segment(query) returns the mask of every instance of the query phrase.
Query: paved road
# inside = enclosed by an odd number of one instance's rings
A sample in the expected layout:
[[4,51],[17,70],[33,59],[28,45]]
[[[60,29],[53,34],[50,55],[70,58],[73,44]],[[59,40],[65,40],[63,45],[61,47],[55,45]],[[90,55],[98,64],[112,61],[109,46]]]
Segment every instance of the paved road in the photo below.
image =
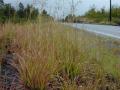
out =
[[97,34],[105,35],[108,36],[120,39],[120,26],[114,26],[106,25],[102,25],[88,24],[69,24],[69,25],[79,29],[83,29],[88,31],[93,32]]

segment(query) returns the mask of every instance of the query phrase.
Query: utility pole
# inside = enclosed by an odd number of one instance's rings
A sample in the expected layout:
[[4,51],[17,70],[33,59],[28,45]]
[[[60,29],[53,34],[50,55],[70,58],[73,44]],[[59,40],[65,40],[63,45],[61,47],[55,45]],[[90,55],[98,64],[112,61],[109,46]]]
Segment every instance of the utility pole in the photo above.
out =
[[110,0],[110,8],[109,19],[111,23],[112,20],[112,0]]

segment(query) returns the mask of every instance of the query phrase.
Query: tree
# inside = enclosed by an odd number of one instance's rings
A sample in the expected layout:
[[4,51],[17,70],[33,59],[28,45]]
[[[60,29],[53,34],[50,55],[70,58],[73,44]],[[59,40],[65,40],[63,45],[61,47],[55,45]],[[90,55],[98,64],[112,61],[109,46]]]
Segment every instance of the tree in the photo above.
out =
[[46,16],[48,15],[46,10],[44,9],[41,13],[41,15]]
[[19,10],[17,12],[18,17],[20,18],[24,18],[25,15],[24,10],[24,6],[20,1],[19,6]]
[[2,11],[4,4],[3,0],[0,0],[0,17],[1,15],[3,11]]
[[15,13],[15,9],[10,5],[12,4],[8,4],[4,5],[4,15],[6,19],[9,19],[13,17]]
[[25,13],[25,18],[28,19],[30,18],[30,13],[31,9],[30,11],[31,7],[32,6],[28,5],[27,6],[24,11]]
[[38,9],[37,9],[31,5],[27,5],[27,6],[25,9],[24,6],[22,3],[19,3],[19,9],[17,10],[12,6],[10,5],[12,4],[4,4],[3,0],[0,0],[0,7],[1,5],[0,10],[0,22],[5,23],[7,21],[11,21],[16,22],[25,21],[29,19],[30,20],[35,20],[37,17],[39,13]]
[[32,12],[32,16],[31,14],[32,18],[30,19],[36,19],[38,17],[39,13],[38,9],[36,9],[34,8]]
[[101,8],[101,13],[104,14],[105,14],[105,8],[103,8],[105,7]]
[[16,10],[14,9],[15,8],[10,5],[12,4],[4,4],[4,6],[5,7],[1,8],[0,18],[0,22],[5,23],[7,21],[11,21],[13,18],[15,14]]
[[19,6],[19,10],[24,10],[24,6],[20,1]]
[[85,14],[87,17],[96,17],[96,10],[94,4],[89,11]]
[[2,0],[0,0],[0,8],[3,7],[4,3],[4,1]]
[[27,5],[27,6],[24,11],[25,15],[25,18],[28,19],[36,19],[39,14],[39,13],[38,9],[37,9],[31,5]]
[[75,20],[76,16],[71,14],[70,13],[67,17],[66,15],[65,21],[70,22],[75,22]]
[[0,17],[3,12],[3,9],[2,11],[4,4],[3,0],[0,0]]
[[3,0],[0,0],[0,22],[4,22],[4,18],[5,20],[4,15],[4,11],[3,10],[4,4]]

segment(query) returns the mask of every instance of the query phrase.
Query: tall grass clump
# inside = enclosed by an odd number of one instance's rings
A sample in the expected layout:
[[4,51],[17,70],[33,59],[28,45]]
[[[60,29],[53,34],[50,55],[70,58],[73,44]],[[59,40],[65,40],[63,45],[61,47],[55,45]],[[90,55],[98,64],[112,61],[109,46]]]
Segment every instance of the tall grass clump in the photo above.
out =
[[[78,31],[78,30],[53,21],[48,21],[46,22],[42,21],[38,22],[40,23],[31,23],[27,22],[27,23],[23,25],[21,24],[16,24],[8,23],[4,25],[3,31],[5,31],[4,37],[10,39],[10,43],[13,45],[17,46],[17,50],[16,48],[14,51],[18,58],[18,62],[14,64],[16,65],[14,66],[18,69],[20,76],[20,78],[29,89],[34,90],[48,90],[52,89],[69,90],[78,90],[76,89],[85,90],[98,90],[95,88],[101,88],[105,89],[108,82],[106,82],[106,75],[112,75],[111,77],[115,78],[119,78],[119,71],[116,66],[120,65],[119,58],[119,57],[115,55],[109,47],[108,43],[109,39],[105,39],[87,32],[83,31]],[[110,88],[114,87],[111,84]],[[113,84],[115,82],[109,81]],[[115,88],[117,88],[116,84]]]
[[[18,54],[20,58],[19,60],[20,64],[19,68],[21,76],[21,78],[25,81],[26,85],[34,89],[44,89],[46,85],[47,85],[49,81],[53,76],[58,74],[58,73],[63,71],[63,68],[65,71],[71,79],[75,77],[77,74],[79,70],[77,69],[77,65],[78,64],[74,63],[79,61],[75,59],[79,58],[78,57],[77,50],[73,43],[71,45],[70,42],[66,32],[64,36],[62,33],[64,31],[54,30],[55,25],[50,23],[51,24],[50,26],[46,25],[44,27],[40,25],[40,26],[37,24],[32,24],[28,26],[28,25],[23,26],[16,29],[16,37],[14,41],[20,45],[20,50],[18,53]],[[34,33],[33,31],[34,29]]]

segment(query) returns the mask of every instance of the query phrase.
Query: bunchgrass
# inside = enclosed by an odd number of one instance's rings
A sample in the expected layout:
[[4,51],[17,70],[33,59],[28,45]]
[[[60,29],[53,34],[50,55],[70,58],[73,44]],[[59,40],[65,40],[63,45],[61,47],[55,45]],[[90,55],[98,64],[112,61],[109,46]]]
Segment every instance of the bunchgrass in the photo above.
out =
[[[109,74],[113,75],[113,77],[115,77],[119,78],[120,74],[118,69],[120,64],[119,57],[115,54],[113,53],[114,49],[114,48],[110,49],[108,43],[109,39],[105,39],[101,37],[95,35],[84,31],[82,30],[78,30],[64,25],[53,21],[49,21],[47,22],[39,21],[41,22],[33,23],[27,23],[23,25],[18,24],[14,24],[8,23],[3,26],[2,37],[5,37],[1,39],[0,40],[1,40],[5,39],[6,43],[9,41],[14,45],[18,45],[19,49],[15,50],[14,50],[16,54],[19,58],[19,62],[15,65],[18,70],[20,74],[21,79],[27,87],[33,90],[44,90],[48,88],[52,88],[52,87],[49,86],[55,82],[49,82],[51,81],[57,76],[61,78],[62,82],[62,84],[61,85],[57,85],[53,88],[57,88],[59,87],[62,90],[76,90],[80,87],[80,90],[96,90],[96,88],[98,88],[100,80],[102,80],[102,84],[104,80],[103,79],[104,75]],[[79,80],[76,78],[80,77],[80,76],[86,80],[87,81],[88,80],[87,86],[86,87],[82,87],[85,86],[81,84],[80,86],[75,83]],[[95,84],[91,84],[91,79],[88,78],[92,78]],[[58,79],[56,83],[60,82],[59,81]],[[93,79],[92,76],[96,76]],[[112,44],[114,43],[109,43]]]

